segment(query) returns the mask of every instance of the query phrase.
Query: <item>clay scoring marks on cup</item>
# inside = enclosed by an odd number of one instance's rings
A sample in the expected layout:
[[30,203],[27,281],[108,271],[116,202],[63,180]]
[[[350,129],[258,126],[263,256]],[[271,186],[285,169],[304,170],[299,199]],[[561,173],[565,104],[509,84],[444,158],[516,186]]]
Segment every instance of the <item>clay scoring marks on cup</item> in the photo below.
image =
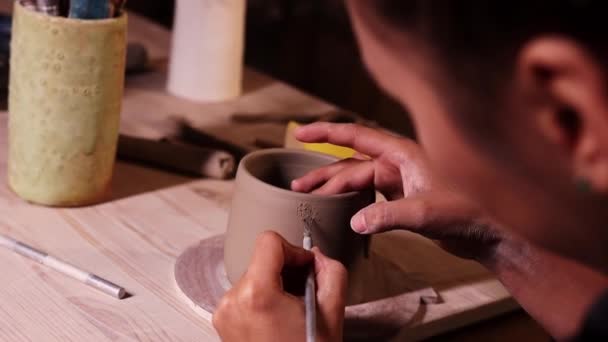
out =
[[311,233],[314,226],[314,223],[316,218],[316,214],[310,204],[305,202],[298,203],[297,210],[298,215],[304,223],[304,228],[306,232]]

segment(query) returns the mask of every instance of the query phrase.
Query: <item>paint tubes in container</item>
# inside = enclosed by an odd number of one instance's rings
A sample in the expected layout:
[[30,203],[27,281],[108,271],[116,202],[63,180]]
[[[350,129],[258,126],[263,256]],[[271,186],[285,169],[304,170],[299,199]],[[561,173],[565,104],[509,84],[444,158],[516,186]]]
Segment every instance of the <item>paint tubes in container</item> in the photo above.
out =
[[115,17],[119,17],[122,13],[125,5],[126,0],[110,0],[111,10],[111,15]]
[[57,0],[36,0],[36,7],[38,11],[39,12],[52,16],[59,16],[60,12],[59,7],[59,1]]
[[36,11],[38,10],[36,5],[36,1],[34,0],[20,0],[20,4],[24,7],[31,10]]
[[69,18],[86,19],[105,19],[111,17],[111,8],[109,0],[72,0],[70,5]]
[[68,17],[69,13],[70,5],[70,0],[58,0],[59,8],[59,15],[63,17]]
[[31,10],[53,16],[58,16],[67,17],[70,5],[70,0],[19,0],[19,3],[24,7]]

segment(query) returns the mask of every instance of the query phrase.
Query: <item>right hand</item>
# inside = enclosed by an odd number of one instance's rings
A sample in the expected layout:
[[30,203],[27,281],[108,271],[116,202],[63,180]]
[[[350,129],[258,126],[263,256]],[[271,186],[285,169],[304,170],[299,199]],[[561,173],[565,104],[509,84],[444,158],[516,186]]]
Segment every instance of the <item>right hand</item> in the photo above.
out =
[[303,299],[287,292],[284,288],[282,273],[287,268],[313,264],[317,287],[316,295],[317,301],[317,331],[316,340],[322,342],[342,341],[342,331],[347,283],[347,272],[342,264],[325,256],[315,247],[310,252],[290,244],[275,232],[264,232],[257,238],[254,253],[247,271],[241,278],[223,297],[213,315],[213,325],[224,342],[239,341],[302,341],[306,340],[305,329],[305,307]]
[[309,173],[292,184],[292,188],[297,191],[330,194],[364,189],[373,186],[387,197],[388,202],[374,204],[362,210],[353,217],[351,225],[355,231],[365,234],[371,234],[394,229],[408,230],[436,240],[443,248],[456,255],[477,260],[494,272],[498,278],[520,304],[557,339],[571,338],[580,328],[579,324],[584,321],[590,306],[606,289],[606,276],[579,263],[543,250],[519,238],[511,236],[480,209],[478,205],[443,184],[436,179],[422,150],[414,142],[361,126],[319,123],[305,126],[296,131],[296,138],[305,142],[327,142],[353,148],[363,155],[353,159],[345,160]]
[[421,148],[413,141],[359,125],[348,124],[316,123],[311,125],[300,127],[295,133],[298,140],[309,143],[330,143],[355,149],[360,154],[353,158],[342,160],[311,172],[292,182],[292,190],[297,191],[328,195],[360,190],[373,187],[384,195],[388,201],[373,204],[363,209],[352,218],[351,225],[356,232],[363,234],[373,234],[390,230],[400,229],[414,232],[435,240],[446,250],[460,257],[475,259],[483,263],[493,261],[496,248],[504,240],[504,235],[494,222],[477,205],[440,182],[433,173],[428,160]]

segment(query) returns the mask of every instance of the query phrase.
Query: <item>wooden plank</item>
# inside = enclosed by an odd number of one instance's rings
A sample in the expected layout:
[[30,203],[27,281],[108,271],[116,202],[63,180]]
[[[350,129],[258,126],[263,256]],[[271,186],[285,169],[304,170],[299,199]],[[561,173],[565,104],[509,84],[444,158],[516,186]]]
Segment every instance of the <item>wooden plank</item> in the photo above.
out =
[[[15,280],[24,283],[18,288],[23,295],[15,298],[14,293],[6,292],[0,294],[4,309],[10,312],[23,312],[27,315],[34,313],[37,321],[46,324],[27,328],[28,333],[40,330],[41,336],[56,330],[67,336],[53,336],[53,341],[68,338],[76,340],[87,340],[98,335],[125,336],[131,339],[151,340],[191,340],[202,336],[213,337],[214,333],[208,322],[195,315],[175,297],[171,287],[172,279],[170,272],[173,264],[173,258],[162,245],[156,246],[140,233],[128,228],[114,217],[115,203],[94,208],[61,210],[34,207],[24,204],[2,208],[0,222],[4,232],[74,263],[79,267],[92,269],[98,274],[126,287],[134,296],[128,299],[120,301],[86,287],[79,283],[36,265],[32,265],[32,270],[25,267]],[[31,263],[13,254],[4,252],[1,257],[3,265],[14,263],[16,258],[21,263]],[[74,317],[74,328],[67,329],[61,327],[64,317]],[[185,244],[190,243],[185,237]],[[39,339],[32,335],[33,340]]]

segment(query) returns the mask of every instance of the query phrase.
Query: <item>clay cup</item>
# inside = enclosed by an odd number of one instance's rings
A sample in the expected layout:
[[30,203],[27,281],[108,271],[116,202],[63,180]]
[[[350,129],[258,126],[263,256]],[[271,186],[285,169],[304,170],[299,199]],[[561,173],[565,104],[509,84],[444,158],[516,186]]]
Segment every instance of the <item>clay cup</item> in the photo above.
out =
[[318,153],[299,150],[283,149],[269,149],[251,153],[242,159],[237,172],[235,188],[224,247],[224,262],[228,279],[234,284],[242,276],[250,262],[257,236],[264,231],[271,230],[277,232],[292,244],[302,246],[304,227],[303,215],[312,218],[307,222],[311,227],[313,245],[319,247],[322,252],[332,258],[341,261],[350,271],[365,254],[370,241],[366,237],[355,233],[350,227],[350,220],[359,210],[373,203],[375,197],[373,189],[328,196],[294,192],[290,190],[291,181],[317,168],[338,161],[335,157]]

